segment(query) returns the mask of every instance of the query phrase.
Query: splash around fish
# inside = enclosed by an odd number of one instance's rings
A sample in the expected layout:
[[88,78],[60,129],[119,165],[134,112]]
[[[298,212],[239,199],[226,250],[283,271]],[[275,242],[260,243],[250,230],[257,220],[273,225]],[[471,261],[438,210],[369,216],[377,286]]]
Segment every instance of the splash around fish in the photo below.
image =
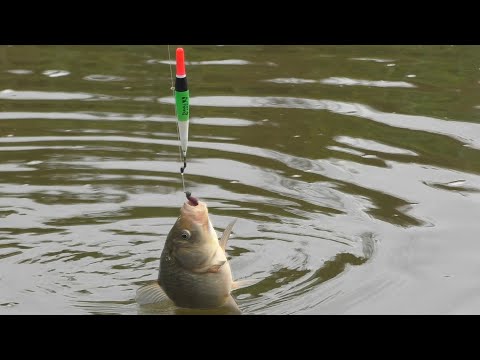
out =
[[170,300],[179,308],[208,310],[215,309],[223,309],[229,314],[240,314],[242,313],[231,294],[231,290],[249,285],[250,281],[234,282],[230,266],[225,253],[226,245],[235,223],[236,219],[228,225],[219,239],[210,220],[206,203],[192,196],[190,192],[186,192],[187,200],[180,209],[180,214],[167,236],[160,260],[158,280],[138,289],[136,299],[138,304],[143,305],[161,303]]

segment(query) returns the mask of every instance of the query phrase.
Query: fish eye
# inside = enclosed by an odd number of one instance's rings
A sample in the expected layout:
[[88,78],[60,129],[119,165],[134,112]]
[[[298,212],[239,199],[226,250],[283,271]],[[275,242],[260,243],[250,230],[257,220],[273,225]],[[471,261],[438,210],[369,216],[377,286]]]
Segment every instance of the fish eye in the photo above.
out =
[[189,231],[187,230],[183,230],[181,234],[181,238],[185,240],[189,239],[191,235]]

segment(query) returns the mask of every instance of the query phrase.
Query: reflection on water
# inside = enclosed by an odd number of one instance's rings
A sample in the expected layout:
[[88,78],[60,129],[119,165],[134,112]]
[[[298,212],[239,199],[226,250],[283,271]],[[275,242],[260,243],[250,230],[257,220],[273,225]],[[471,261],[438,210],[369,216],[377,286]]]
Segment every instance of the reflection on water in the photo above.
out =
[[[480,196],[478,69],[479,46],[184,46],[187,55],[191,98],[191,125],[186,185],[193,194],[208,204],[213,224],[220,234],[232,218],[239,218],[227,247],[234,279],[254,279],[251,285],[232,292],[243,314],[418,313],[478,313],[477,264],[477,215]],[[183,202],[176,123],[171,92],[170,63],[167,46],[0,46],[0,174],[0,313],[176,314],[200,313],[164,303],[140,308],[135,302],[135,291],[141,286],[156,278],[161,250]],[[209,314],[224,313],[220,310],[199,312]]]

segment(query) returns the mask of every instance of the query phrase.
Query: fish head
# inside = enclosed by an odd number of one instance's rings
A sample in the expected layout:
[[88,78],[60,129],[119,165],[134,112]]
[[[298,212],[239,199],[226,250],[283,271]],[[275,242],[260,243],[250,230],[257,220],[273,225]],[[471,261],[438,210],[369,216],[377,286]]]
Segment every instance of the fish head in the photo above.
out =
[[219,248],[219,243],[217,234],[213,227],[208,214],[207,204],[199,200],[197,205],[190,201],[186,201],[180,209],[180,215],[167,237],[167,243],[171,249],[173,255],[185,268],[192,269],[197,269],[205,266]]

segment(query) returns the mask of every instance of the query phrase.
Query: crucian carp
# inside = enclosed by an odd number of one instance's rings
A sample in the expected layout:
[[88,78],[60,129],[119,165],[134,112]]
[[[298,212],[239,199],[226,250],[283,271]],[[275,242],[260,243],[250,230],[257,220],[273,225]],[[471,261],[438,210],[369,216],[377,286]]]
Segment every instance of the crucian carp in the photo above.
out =
[[167,297],[177,306],[182,308],[201,309],[226,308],[237,314],[241,312],[231,294],[231,290],[247,285],[247,281],[239,282],[233,282],[231,269],[225,253],[225,248],[236,219],[229,224],[219,240],[210,220],[206,203],[199,201],[187,192],[187,198],[180,210],[180,215],[167,236],[160,260],[159,276],[156,282],[141,287],[137,292],[137,303],[143,305],[161,302]]

